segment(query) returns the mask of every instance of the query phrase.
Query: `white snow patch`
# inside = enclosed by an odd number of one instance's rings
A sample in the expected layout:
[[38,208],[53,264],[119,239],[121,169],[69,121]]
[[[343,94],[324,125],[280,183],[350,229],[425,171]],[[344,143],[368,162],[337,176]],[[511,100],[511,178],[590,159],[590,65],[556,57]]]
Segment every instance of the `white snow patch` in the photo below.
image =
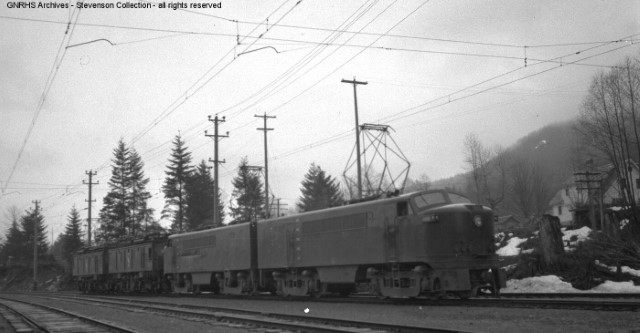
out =
[[608,293],[640,293],[640,286],[634,285],[632,281],[622,282],[605,281],[605,282],[598,286],[590,290],[591,292]]
[[526,278],[521,280],[508,280],[506,288],[501,289],[501,292],[510,293],[584,293],[640,293],[640,286],[634,285],[632,281],[624,282],[618,282],[606,281],[602,284],[590,290],[581,290],[573,288],[570,283],[563,281],[555,275],[549,275],[547,276],[542,276]]
[[[623,273],[627,273],[634,276],[640,277],[640,270],[638,270],[631,268],[627,266],[622,266],[621,268],[621,272]],[[595,264],[601,267],[607,268],[610,272],[616,273],[618,269],[614,266],[608,266],[596,260]]]
[[587,240],[592,230],[588,227],[585,226],[579,229],[564,231],[564,234],[562,238],[565,243],[571,241],[572,236],[577,236],[577,240],[575,240],[575,243],[578,243]]
[[500,290],[503,292],[533,293],[537,292],[546,293],[562,293],[583,292],[572,287],[571,284],[563,281],[555,275],[543,276],[531,277],[520,280],[507,280],[507,287]]
[[514,237],[510,239],[509,238],[507,245],[501,248],[496,251],[496,254],[500,256],[515,256],[519,254],[520,250],[519,245],[527,240],[526,238],[522,238]]

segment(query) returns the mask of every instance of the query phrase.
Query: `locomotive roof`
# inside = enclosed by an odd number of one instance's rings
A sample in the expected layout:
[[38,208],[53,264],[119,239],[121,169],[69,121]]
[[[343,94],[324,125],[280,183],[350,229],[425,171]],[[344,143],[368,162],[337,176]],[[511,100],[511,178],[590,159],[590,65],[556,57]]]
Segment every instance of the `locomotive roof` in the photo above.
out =
[[[434,189],[430,190],[420,191],[407,193],[381,198],[363,201],[324,209],[305,212],[293,215],[272,218],[268,220],[262,220],[257,223],[261,223],[269,221],[276,221],[309,216],[331,212],[338,212],[342,210],[346,211],[356,209],[360,209],[368,206],[372,206],[400,201],[405,201],[411,198],[425,193],[442,192],[460,194],[455,192],[444,189]],[[249,222],[246,222],[237,224],[221,226],[222,227],[203,230],[170,235],[168,239],[173,239],[187,237],[191,237],[199,235],[203,235],[221,230],[221,229],[234,228],[240,228],[244,225],[248,225]]]

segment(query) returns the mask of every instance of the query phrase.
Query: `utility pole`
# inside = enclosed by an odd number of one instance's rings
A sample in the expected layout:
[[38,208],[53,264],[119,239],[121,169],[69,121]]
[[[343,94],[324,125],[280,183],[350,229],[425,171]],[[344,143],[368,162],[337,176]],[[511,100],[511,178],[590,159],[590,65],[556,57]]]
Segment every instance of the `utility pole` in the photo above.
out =
[[[38,243],[38,228],[37,219],[33,220],[34,231],[33,242],[34,242],[33,255],[33,290],[35,291],[37,288],[37,275],[38,249],[37,251]],[[35,215],[38,215],[40,200],[36,200],[31,202],[35,204]]]
[[214,135],[209,135],[205,130],[205,136],[213,138],[214,142],[214,159],[209,159],[209,161],[213,163],[214,167],[214,186],[213,221],[213,228],[218,227],[222,225],[220,219],[218,203],[219,197],[219,183],[218,164],[227,162],[224,160],[220,161],[218,157],[218,144],[219,138],[226,138],[229,136],[229,132],[226,132],[226,135],[218,135],[218,124],[226,121],[224,116],[220,119],[217,114],[212,118],[209,114],[208,120],[214,123]]
[[587,192],[589,204],[589,217],[591,224],[592,230],[597,230],[597,222],[595,216],[594,199],[594,192],[599,194],[600,218],[601,227],[602,227],[603,220],[602,187],[602,175],[599,173],[594,173],[587,171],[588,172],[574,173],[575,181],[578,191],[582,191],[586,190]]
[[287,204],[285,203],[280,204],[281,198],[277,198],[275,199],[277,203],[276,202],[276,207],[277,217],[280,217],[280,207],[287,206]]
[[[257,166],[245,165],[247,166],[242,166],[240,167],[249,171],[247,172],[261,172],[262,168],[263,167]],[[254,216],[251,218],[255,221],[257,221],[257,208],[255,204],[254,205]],[[246,187],[246,182],[245,185]]]
[[87,220],[88,234],[87,236],[88,240],[88,246],[91,246],[92,240],[92,202],[95,202],[95,200],[92,200],[92,185],[100,184],[97,182],[92,182],[92,177],[98,173],[95,171],[90,170],[84,172],[89,178],[88,183],[83,180],[83,184],[88,184],[88,200],[86,200],[88,203],[88,216]]
[[257,130],[262,130],[264,133],[264,154],[265,176],[265,218],[269,218],[270,213],[269,204],[269,193],[268,170],[268,166],[267,143],[267,131],[273,130],[273,128],[267,128],[267,118],[275,119],[275,116],[267,116],[265,111],[263,116],[257,115],[253,116],[256,117],[263,118],[264,122],[264,128],[257,128]]
[[362,196],[362,183],[361,170],[360,147],[360,133],[358,115],[357,97],[356,86],[359,85],[367,85],[368,82],[361,81],[357,81],[354,76],[353,80],[349,80],[343,79],[340,81],[343,83],[348,83],[353,84],[354,97],[355,115],[356,142],[357,164],[357,180],[358,190],[357,197],[359,200]]

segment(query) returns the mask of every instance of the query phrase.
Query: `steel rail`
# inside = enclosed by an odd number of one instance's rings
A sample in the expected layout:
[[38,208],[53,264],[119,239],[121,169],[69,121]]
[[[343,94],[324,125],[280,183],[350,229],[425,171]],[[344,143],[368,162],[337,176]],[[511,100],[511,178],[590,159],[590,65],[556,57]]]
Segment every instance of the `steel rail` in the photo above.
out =
[[363,329],[367,329],[380,331],[416,333],[420,332],[437,333],[460,333],[464,332],[473,333],[469,331],[465,331],[417,326],[396,325],[390,324],[308,316],[272,313],[268,312],[197,305],[176,304],[130,299],[120,299],[109,297],[101,297],[97,298],[45,296],[54,299],[62,299],[79,302],[100,303],[123,307],[131,307],[153,311],[164,312],[191,317],[195,316],[220,321],[231,322],[243,324],[250,323],[257,326],[291,330],[305,332],[329,332],[334,333],[359,332]]

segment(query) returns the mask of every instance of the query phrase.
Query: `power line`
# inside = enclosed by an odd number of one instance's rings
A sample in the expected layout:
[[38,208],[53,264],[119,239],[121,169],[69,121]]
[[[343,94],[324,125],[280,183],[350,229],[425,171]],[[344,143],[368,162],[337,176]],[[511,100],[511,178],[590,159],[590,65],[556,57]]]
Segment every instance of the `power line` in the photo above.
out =
[[[262,88],[255,92],[250,96],[239,102],[221,111],[222,112],[226,112],[234,108],[239,106],[253,98],[256,97],[271,87],[271,90],[253,103],[236,112],[232,113],[231,116],[239,114],[247,110],[258,103],[266,99],[274,94],[276,89],[307,65],[315,58],[328,46],[331,41],[334,41],[341,35],[331,34],[325,38],[322,43],[316,45],[313,50],[308,53],[302,58],[283,73]],[[349,27],[354,24],[375,5],[379,1],[375,1],[366,6],[366,2],[358,8],[346,19],[338,27]],[[299,79],[299,78],[290,81],[289,85]],[[327,57],[326,57],[317,64],[322,63]],[[365,27],[372,23],[369,21]],[[308,71],[302,74],[302,75],[306,74]]]
[[11,171],[2,189],[1,193],[3,193],[10,182],[21,158],[27,143],[35,126],[41,111],[48,96],[48,94],[54,82],[62,62],[66,53],[66,49],[63,45],[67,44],[68,45],[74,32],[80,13],[80,9],[78,9],[75,21],[72,27],[71,18],[69,21],[62,40],[60,44],[55,58],[53,64],[46,81],[45,86],[40,98],[33,117],[21,146],[17,157],[11,169]]
[[[473,45],[501,47],[516,48],[542,48],[576,46],[589,45],[599,45],[605,43],[612,43],[635,42],[639,40],[635,39],[621,39],[605,41],[571,42],[552,44],[529,45],[492,43],[457,40],[404,35],[398,35],[358,31],[288,25],[281,25],[275,24],[271,26],[284,27],[314,30],[357,35],[366,35],[384,37],[390,37],[437,41]],[[307,44],[333,46],[337,46],[337,44],[317,42],[305,40],[258,36],[243,35],[228,33],[219,33],[173,29],[165,29],[103,24],[81,23],[76,24],[80,26],[134,30],[142,31],[172,33],[172,35],[144,39],[126,42],[114,43],[116,45],[122,45],[135,43],[158,39],[180,36],[191,35],[201,35],[236,38],[237,37],[268,40],[301,44]],[[402,48],[396,48],[379,46],[370,48],[377,49],[412,52],[437,53],[451,55],[457,55],[524,60],[525,57],[506,56],[500,55],[466,53]],[[67,24],[64,22],[60,21],[0,16],[0,19],[7,19],[36,22],[58,24]],[[364,45],[348,44],[342,46],[353,47],[368,47]],[[237,21],[238,22],[260,25],[254,22]],[[540,61],[542,60],[529,58],[527,60]],[[198,13],[202,15],[208,14]]]

